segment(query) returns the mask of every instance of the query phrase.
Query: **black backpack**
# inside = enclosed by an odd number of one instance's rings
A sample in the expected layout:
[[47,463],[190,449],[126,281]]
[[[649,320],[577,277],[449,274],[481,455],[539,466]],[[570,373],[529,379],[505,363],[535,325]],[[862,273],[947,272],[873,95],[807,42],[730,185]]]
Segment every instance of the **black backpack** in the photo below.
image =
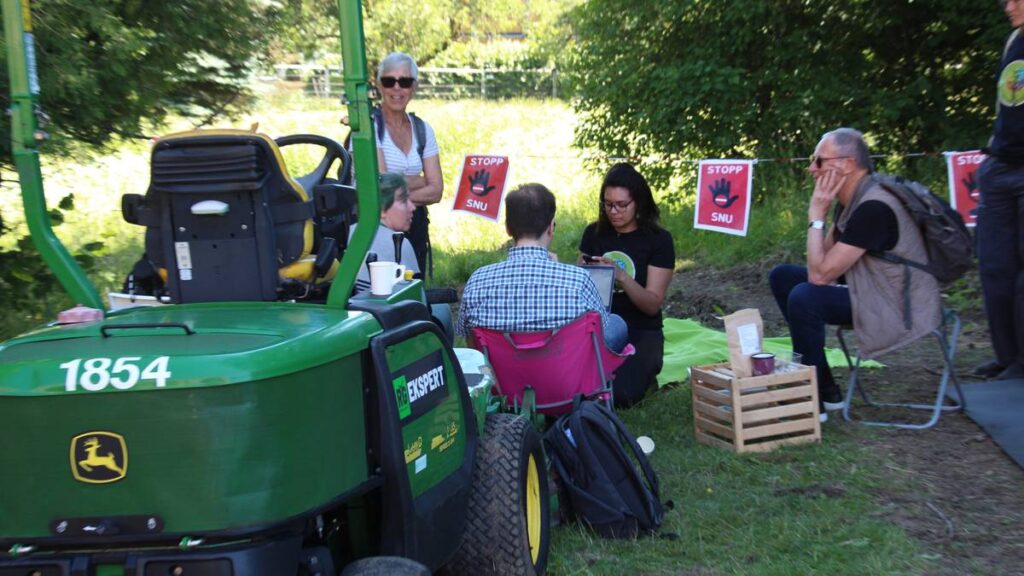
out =
[[579,401],[571,413],[559,417],[546,433],[544,441],[551,464],[561,481],[566,499],[560,500],[571,516],[579,517],[602,536],[609,538],[631,538],[655,532],[662,523],[665,506],[660,501],[658,479],[646,456],[622,421],[608,408],[594,401]]
[[135,263],[123,282],[122,292],[127,294],[134,295],[163,296],[166,292],[165,282],[154,262],[144,253],[140,259]]
[[871,254],[891,262],[907,265],[930,273],[941,283],[953,282],[973,267],[973,240],[960,214],[944,200],[935,195],[922,184],[896,176],[875,175],[876,181],[903,204],[921,231],[922,237],[930,260],[926,263],[915,262],[888,252],[871,252]]

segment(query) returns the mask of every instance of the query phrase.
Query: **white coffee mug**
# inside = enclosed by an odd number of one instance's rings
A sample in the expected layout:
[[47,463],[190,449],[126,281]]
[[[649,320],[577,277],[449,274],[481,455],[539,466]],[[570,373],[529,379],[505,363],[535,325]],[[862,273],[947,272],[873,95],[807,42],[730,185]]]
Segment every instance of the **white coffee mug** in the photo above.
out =
[[378,296],[387,296],[391,294],[395,284],[403,278],[406,269],[404,265],[401,265],[394,262],[379,261],[369,263],[371,290],[372,294]]

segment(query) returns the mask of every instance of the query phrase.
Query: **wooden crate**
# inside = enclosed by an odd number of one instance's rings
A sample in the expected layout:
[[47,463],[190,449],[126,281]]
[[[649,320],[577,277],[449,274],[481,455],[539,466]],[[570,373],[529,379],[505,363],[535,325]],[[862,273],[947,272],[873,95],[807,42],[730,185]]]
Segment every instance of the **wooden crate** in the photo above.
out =
[[729,449],[739,453],[769,451],[783,445],[820,441],[820,424],[816,372],[813,367],[802,366],[790,371],[777,371],[770,375],[735,378],[727,363],[691,368],[691,375],[695,434],[699,442]]

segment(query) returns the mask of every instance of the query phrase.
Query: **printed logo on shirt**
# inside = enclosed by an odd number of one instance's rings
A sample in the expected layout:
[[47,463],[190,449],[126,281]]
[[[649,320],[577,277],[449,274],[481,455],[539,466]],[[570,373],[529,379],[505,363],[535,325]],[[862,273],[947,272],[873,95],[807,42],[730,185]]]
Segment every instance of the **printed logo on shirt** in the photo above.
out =
[[631,278],[636,279],[636,268],[634,262],[630,256],[624,252],[620,251],[610,251],[603,254],[603,257],[613,261],[615,265],[624,270]]
[[1016,60],[1007,65],[1003,70],[999,81],[998,90],[999,100],[1002,105],[1009,107],[1014,107],[1024,104],[1024,60]]

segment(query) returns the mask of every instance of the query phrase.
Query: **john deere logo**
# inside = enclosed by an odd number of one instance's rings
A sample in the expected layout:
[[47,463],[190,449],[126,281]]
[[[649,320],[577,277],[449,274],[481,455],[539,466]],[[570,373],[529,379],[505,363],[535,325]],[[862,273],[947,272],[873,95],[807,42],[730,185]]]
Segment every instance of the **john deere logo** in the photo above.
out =
[[127,472],[128,456],[125,438],[115,433],[100,431],[93,431],[76,436],[71,440],[70,455],[70,462],[73,475],[76,480],[87,483],[109,483],[117,481],[125,477]]

